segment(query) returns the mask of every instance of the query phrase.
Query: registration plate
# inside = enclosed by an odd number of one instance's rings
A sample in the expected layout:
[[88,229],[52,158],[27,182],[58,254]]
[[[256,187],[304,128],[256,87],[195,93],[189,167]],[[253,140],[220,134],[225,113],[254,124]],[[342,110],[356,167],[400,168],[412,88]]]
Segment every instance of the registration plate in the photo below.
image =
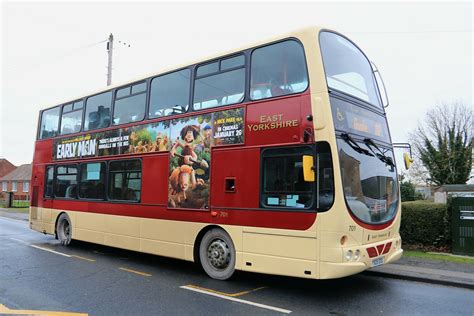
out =
[[373,259],[372,262],[372,267],[374,267],[382,265],[384,262],[384,257],[380,257],[380,258]]

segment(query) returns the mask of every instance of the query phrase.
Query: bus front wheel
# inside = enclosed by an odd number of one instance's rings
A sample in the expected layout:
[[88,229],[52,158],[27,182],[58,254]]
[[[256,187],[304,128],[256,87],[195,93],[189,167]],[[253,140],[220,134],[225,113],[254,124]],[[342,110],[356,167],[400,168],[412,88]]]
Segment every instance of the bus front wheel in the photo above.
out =
[[199,255],[201,264],[205,272],[212,278],[220,280],[225,280],[231,277],[235,270],[235,248],[231,238],[224,230],[215,228],[208,231],[203,237],[200,244]]
[[58,239],[63,246],[67,246],[71,243],[72,231],[72,227],[71,222],[69,217],[66,213],[62,213],[64,214],[61,214],[57,222],[56,228],[57,236]]

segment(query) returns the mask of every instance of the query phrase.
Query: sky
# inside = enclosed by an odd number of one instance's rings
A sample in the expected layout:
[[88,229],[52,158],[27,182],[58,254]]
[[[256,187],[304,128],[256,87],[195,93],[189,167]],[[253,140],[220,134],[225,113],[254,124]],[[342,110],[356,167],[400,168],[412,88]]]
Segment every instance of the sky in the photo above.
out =
[[341,32],[353,40],[378,67],[384,79],[390,102],[387,112],[393,142],[405,142],[429,109],[437,104],[460,101],[473,106],[473,6],[472,2],[311,2],[168,2],[13,2],[1,1],[1,94],[0,117],[0,156],[17,165],[32,162],[39,110],[106,88],[107,53],[105,41],[110,33],[114,33],[113,83],[127,82],[176,65],[180,65],[306,26],[319,25]]

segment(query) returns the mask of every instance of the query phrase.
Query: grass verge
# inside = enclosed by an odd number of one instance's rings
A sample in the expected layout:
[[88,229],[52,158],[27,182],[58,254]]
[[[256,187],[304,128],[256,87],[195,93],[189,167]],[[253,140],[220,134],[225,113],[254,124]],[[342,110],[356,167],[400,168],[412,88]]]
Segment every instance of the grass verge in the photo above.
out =
[[457,263],[470,264],[474,265],[474,257],[472,258],[460,257],[454,256],[447,254],[436,254],[419,251],[409,250],[405,250],[403,255],[407,257],[415,257],[435,260],[439,260],[453,262]]

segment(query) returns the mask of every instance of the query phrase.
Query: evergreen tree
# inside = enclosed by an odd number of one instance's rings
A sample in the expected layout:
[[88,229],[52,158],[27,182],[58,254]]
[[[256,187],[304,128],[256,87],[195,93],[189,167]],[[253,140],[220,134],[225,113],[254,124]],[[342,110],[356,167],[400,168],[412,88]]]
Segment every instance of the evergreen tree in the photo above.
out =
[[404,181],[400,183],[401,202],[402,201],[413,201],[416,199],[415,188],[414,184],[408,181]]

